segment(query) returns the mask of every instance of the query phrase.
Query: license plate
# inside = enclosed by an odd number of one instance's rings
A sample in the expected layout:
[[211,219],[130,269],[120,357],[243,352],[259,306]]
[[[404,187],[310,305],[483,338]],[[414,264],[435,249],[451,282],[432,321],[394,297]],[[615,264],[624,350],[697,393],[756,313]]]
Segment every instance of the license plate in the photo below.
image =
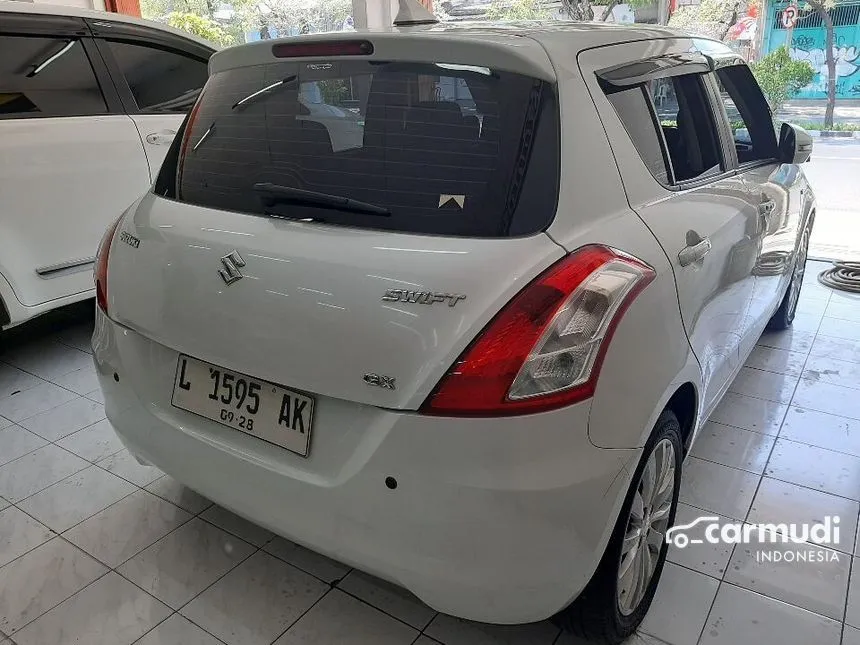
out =
[[172,405],[277,445],[303,456],[308,456],[313,415],[314,399],[304,394],[180,354],[177,366],[172,401]]

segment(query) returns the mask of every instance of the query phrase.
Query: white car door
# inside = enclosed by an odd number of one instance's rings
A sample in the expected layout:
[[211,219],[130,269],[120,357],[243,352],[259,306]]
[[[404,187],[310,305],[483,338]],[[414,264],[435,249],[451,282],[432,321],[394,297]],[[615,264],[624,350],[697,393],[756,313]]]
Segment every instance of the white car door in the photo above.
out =
[[702,412],[706,415],[722,395],[739,366],[742,329],[754,286],[753,268],[757,254],[750,233],[757,229],[757,212],[749,204],[747,188],[727,162],[710,102],[709,85],[710,63],[691,40],[677,39],[620,45],[585,51],[578,59],[587,79],[594,78],[592,94],[600,111],[627,189],[629,203],[658,239],[674,269],[680,309],[691,346],[700,364],[702,375]]
[[193,105],[208,76],[208,58],[214,50],[167,32],[116,23],[110,28],[102,20],[93,25],[100,51],[117,79],[118,90],[138,130],[147,159],[152,180],[156,177],[166,154],[185,115]]
[[101,236],[109,224],[145,190],[149,182],[147,164],[135,125],[123,110],[104,65],[87,32],[83,19],[42,15],[0,14],[0,143],[0,272],[7,280],[21,306],[43,309],[46,304],[93,291],[92,265]]
[[799,239],[810,205],[807,180],[798,165],[780,162],[778,142],[769,108],[749,68],[735,58],[725,61],[714,73],[726,115],[720,115],[727,134],[731,135],[739,172],[747,189],[750,206],[758,211],[759,217],[756,247],[758,251],[755,266],[755,286],[748,314],[747,333],[741,348],[742,359],[752,350],[762,330],[779,304],[790,280]]

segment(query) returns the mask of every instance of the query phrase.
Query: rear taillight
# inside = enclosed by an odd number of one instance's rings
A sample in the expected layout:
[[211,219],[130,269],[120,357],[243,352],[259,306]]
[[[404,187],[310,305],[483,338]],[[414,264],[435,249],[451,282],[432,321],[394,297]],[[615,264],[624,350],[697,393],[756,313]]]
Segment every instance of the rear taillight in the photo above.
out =
[[98,249],[94,270],[94,276],[97,306],[107,315],[108,311],[108,264],[109,256],[113,240],[117,229],[122,219],[122,215],[107,229],[103,236]]
[[564,406],[592,397],[602,361],[614,330],[630,302],[655,276],[653,269],[635,258],[606,247],[597,245],[584,247],[559,261],[522,290],[490,323],[450,369],[422,407],[422,413],[452,416],[501,416],[537,412]]

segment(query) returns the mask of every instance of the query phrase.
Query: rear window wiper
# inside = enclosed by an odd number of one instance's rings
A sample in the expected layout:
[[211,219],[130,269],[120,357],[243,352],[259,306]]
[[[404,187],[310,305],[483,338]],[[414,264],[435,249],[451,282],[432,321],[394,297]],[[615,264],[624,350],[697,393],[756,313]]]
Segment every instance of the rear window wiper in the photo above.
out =
[[375,216],[389,217],[392,213],[388,209],[377,205],[345,197],[301,189],[269,183],[257,183],[253,185],[254,191],[258,193],[265,207],[280,204],[293,204],[312,207],[327,208],[335,210],[365,214]]

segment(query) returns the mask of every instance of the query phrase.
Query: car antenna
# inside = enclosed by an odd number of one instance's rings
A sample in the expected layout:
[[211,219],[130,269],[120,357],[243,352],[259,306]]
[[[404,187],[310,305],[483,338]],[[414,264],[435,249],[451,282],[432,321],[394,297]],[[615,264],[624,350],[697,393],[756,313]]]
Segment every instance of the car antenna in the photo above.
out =
[[440,22],[433,13],[428,10],[417,0],[398,0],[399,4],[399,10],[393,22],[394,26],[412,26],[434,24]]

